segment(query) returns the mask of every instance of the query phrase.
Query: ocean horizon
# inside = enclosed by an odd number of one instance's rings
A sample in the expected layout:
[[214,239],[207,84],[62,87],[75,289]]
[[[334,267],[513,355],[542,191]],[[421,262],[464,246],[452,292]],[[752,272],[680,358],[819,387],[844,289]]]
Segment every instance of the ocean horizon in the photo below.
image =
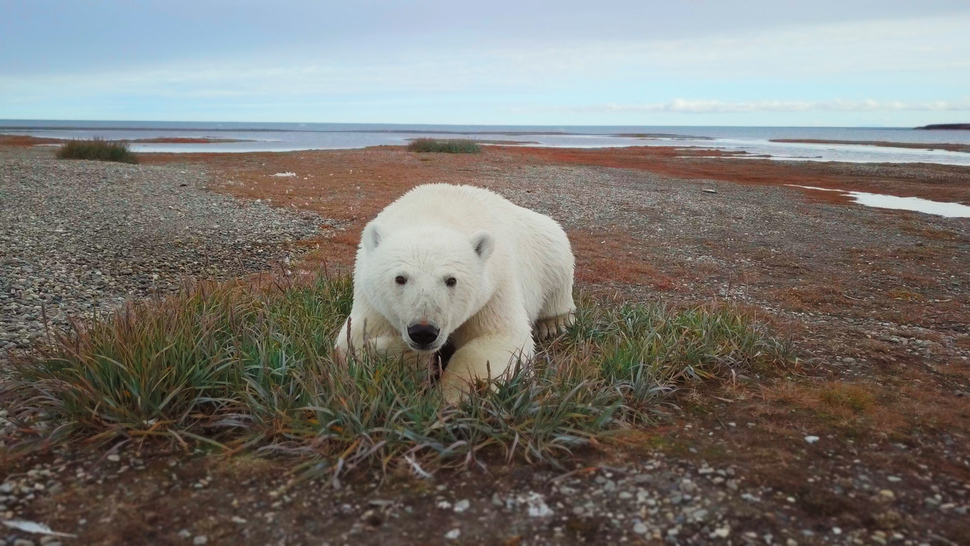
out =
[[[970,130],[923,130],[907,127],[770,127],[742,126],[661,126],[623,125],[600,126],[552,125],[472,125],[345,123],[155,121],[133,120],[0,120],[0,134],[22,135],[57,139],[100,138],[131,141],[162,138],[213,139],[208,143],[132,143],[132,151],[177,153],[200,152],[283,152],[309,150],[350,149],[386,145],[402,145],[421,137],[467,138],[494,144],[581,148],[648,146],[670,146],[717,150],[754,158],[800,161],[840,161],[862,163],[928,163],[970,166],[970,152],[932,148],[935,143],[970,147]],[[777,140],[852,141],[860,144],[826,142],[781,142]],[[920,148],[891,146],[884,143],[926,145]]]

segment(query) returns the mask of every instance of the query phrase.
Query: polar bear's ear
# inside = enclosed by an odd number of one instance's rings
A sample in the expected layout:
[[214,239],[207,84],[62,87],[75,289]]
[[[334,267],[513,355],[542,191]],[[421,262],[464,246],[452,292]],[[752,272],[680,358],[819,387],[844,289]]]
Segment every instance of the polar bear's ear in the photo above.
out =
[[373,251],[379,244],[383,238],[380,226],[375,222],[371,222],[366,226],[362,235],[362,244],[367,251]]
[[494,249],[494,239],[487,231],[480,231],[471,236],[471,243],[476,253],[483,261],[488,259],[488,258]]

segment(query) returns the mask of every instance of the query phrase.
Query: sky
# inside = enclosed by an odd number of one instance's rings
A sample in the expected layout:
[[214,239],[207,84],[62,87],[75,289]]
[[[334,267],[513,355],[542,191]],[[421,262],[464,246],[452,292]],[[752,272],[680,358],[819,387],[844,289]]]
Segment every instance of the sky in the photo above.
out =
[[932,123],[970,122],[970,3],[966,0],[710,0],[408,1],[354,1],[144,0],[140,1],[0,0],[0,119],[20,119],[578,125],[916,126]]

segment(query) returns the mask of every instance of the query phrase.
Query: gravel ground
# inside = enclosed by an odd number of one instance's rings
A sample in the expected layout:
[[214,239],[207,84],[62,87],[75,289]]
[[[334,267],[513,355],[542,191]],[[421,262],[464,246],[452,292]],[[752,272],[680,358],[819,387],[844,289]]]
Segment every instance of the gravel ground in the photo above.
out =
[[321,218],[315,214],[285,211],[257,202],[244,202],[205,191],[207,176],[198,170],[166,166],[146,166],[84,161],[57,161],[35,153],[2,160],[0,168],[0,349],[26,348],[44,332],[43,311],[53,326],[64,327],[70,317],[86,317],[114,309],[127,299],[176,290],[185,280],[209,278],[226,279],[271,268],[285,262],[299,250],[292,243],[318,235]]
[[[0,148],[2,280],[42,278],[51,284],[75,282],[61,294],[17,280],[0,290],[25,325],[33,312],[33,336],[39,331],[38,302],[62,297],[70,314],[105,310],[128,296],[175,288],[181,275],[227,277],[258,270],[287,257],[287,240],[314,235],[316,223],[347,228],[322,244],[322,254],[353,248],[362,223],[414,181],[478,182],[495,188],[520,204],[554,215],[571,231],[581,268],[607,280],[644,261],[654,269],[629,269],[642,282],[585,281],[641,299],[685,303],[725,299],[766,312],[791,327],[806,373],[772,383],[732,384],[679,394],[663,426],[620,432],[618,439],[572,461],[566,471],[490,462],[489,471],[439,472],[429,479],[414,478],[408,469],[393,468],[387,478],[356,474],[336,489],[324,479],[287,487],[287,461],[188,454],[139,453],[134,443],[106,452],[66,446],[22,460],[0,482],[0,517],[36,520],[81,538],[44,538],[49,542],[200,544],[572,544],[966,544],[970,537],[970,461],[967,457],[968,308],[970,221],[813,202],[800,190],[681,178],[634,169],[532,164],[497,155],[421,158],[389,151],[251,155],[218,159],[235,171],[212,169],[212,182],[245,197],[271,198],[282,210],[204,192],[207,164],[142,167],[50,161],[38,152],[19,152],[5,159]],[[871,393],[873,407],[855,416],[833,417],[812,406],[828,381],[849,381]],[[931,180],[938,169],[924,166],[832,165],[791,166],[815,173]],[[41,539],[12,531],[0,534],[0,545]],[[946,171],[943,183],[966,187],[967,176]],[[316,202],[315,217],[281,211]],[[314,186],[310,174],[334,173]],[[662,290],[650,283],[661,277],[669,281]],[[294,170],[301,178],[270,178]],[[11,342],[22,343],[18,326]]]

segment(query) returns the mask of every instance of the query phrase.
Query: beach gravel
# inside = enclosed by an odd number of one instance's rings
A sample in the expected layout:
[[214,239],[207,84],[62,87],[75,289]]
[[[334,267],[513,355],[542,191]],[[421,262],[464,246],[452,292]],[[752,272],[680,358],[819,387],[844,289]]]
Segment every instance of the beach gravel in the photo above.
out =
[[[135,440],[112,447],[63,444],[13,462],[0,482],[0,518],[41,522],[60,532],[79,535],[69,543],[343,544],[485,543],[490,544],[966,544],[970,493],[966,404],[970,340],[967,298],[970,228],[968,220],[873,209],[784,186],[792,182],[910,195],[912,190],[967,203],[966,171],[927,165],[789,165],[782,171],[775,162],[678,159],[677,171],[662,161],[641,169],[565,164],[576,150],[545,164],[534,160],[553,151],[485,151],[481,155],[429,157],[392,149],[201,157],[147,157],[163,167],[53,161],[45,149],[0,148],[0,346],[20,347],[43,332],[41,308],[55,321],[108,311],[126,298],[176,290],[184,278],[231,278],[281,266],[300,249],[295,241],[313,236],[321,251],[306,255],[294,269],[308,266],[314,255],[351,260],[363,223],[410,186],[431,180],[486,185],[519,204],[552,215],[568,230],[577,256],[577,286],[584,291],[671,306],[718,305],[755,312],[792,340],[799,366],[783,376],[739,375],[723,385],[685,386],[659,414],[660,426],[625,430],[553,468],[503,462],[485,454],[465,471],[441,471],[413,480],[392,467],[384,474],[361,470],[334,488],[331,479],[294,482],[289,459],[221,455],[208,449],[153,451]],[[606,159],[631,161],[666,152],[614,150]],[[0,530],[0,546],[29,538],[13,530]],[[721,180],[721,172],[733,169],[743,184]],[[10,426],[7,409],[0,409],[0,426]],[[703,176],[709,163],[719,176]]]
[[316,214],[281,210],[256,201],[241,201],[206,191],[207,177],[202,171],[166,166],[144,166],[102,162],[53,160],[35,153],[0,161],[0,349],[26,348],[45,332],[43,317],[54,327],[65,327],[70,317],[80,318],[110,312],[129,298],[176,291],[187,280],[207,278],[226,279],[285,265],[298,248],[294,243],[317,235],[321,219]]

